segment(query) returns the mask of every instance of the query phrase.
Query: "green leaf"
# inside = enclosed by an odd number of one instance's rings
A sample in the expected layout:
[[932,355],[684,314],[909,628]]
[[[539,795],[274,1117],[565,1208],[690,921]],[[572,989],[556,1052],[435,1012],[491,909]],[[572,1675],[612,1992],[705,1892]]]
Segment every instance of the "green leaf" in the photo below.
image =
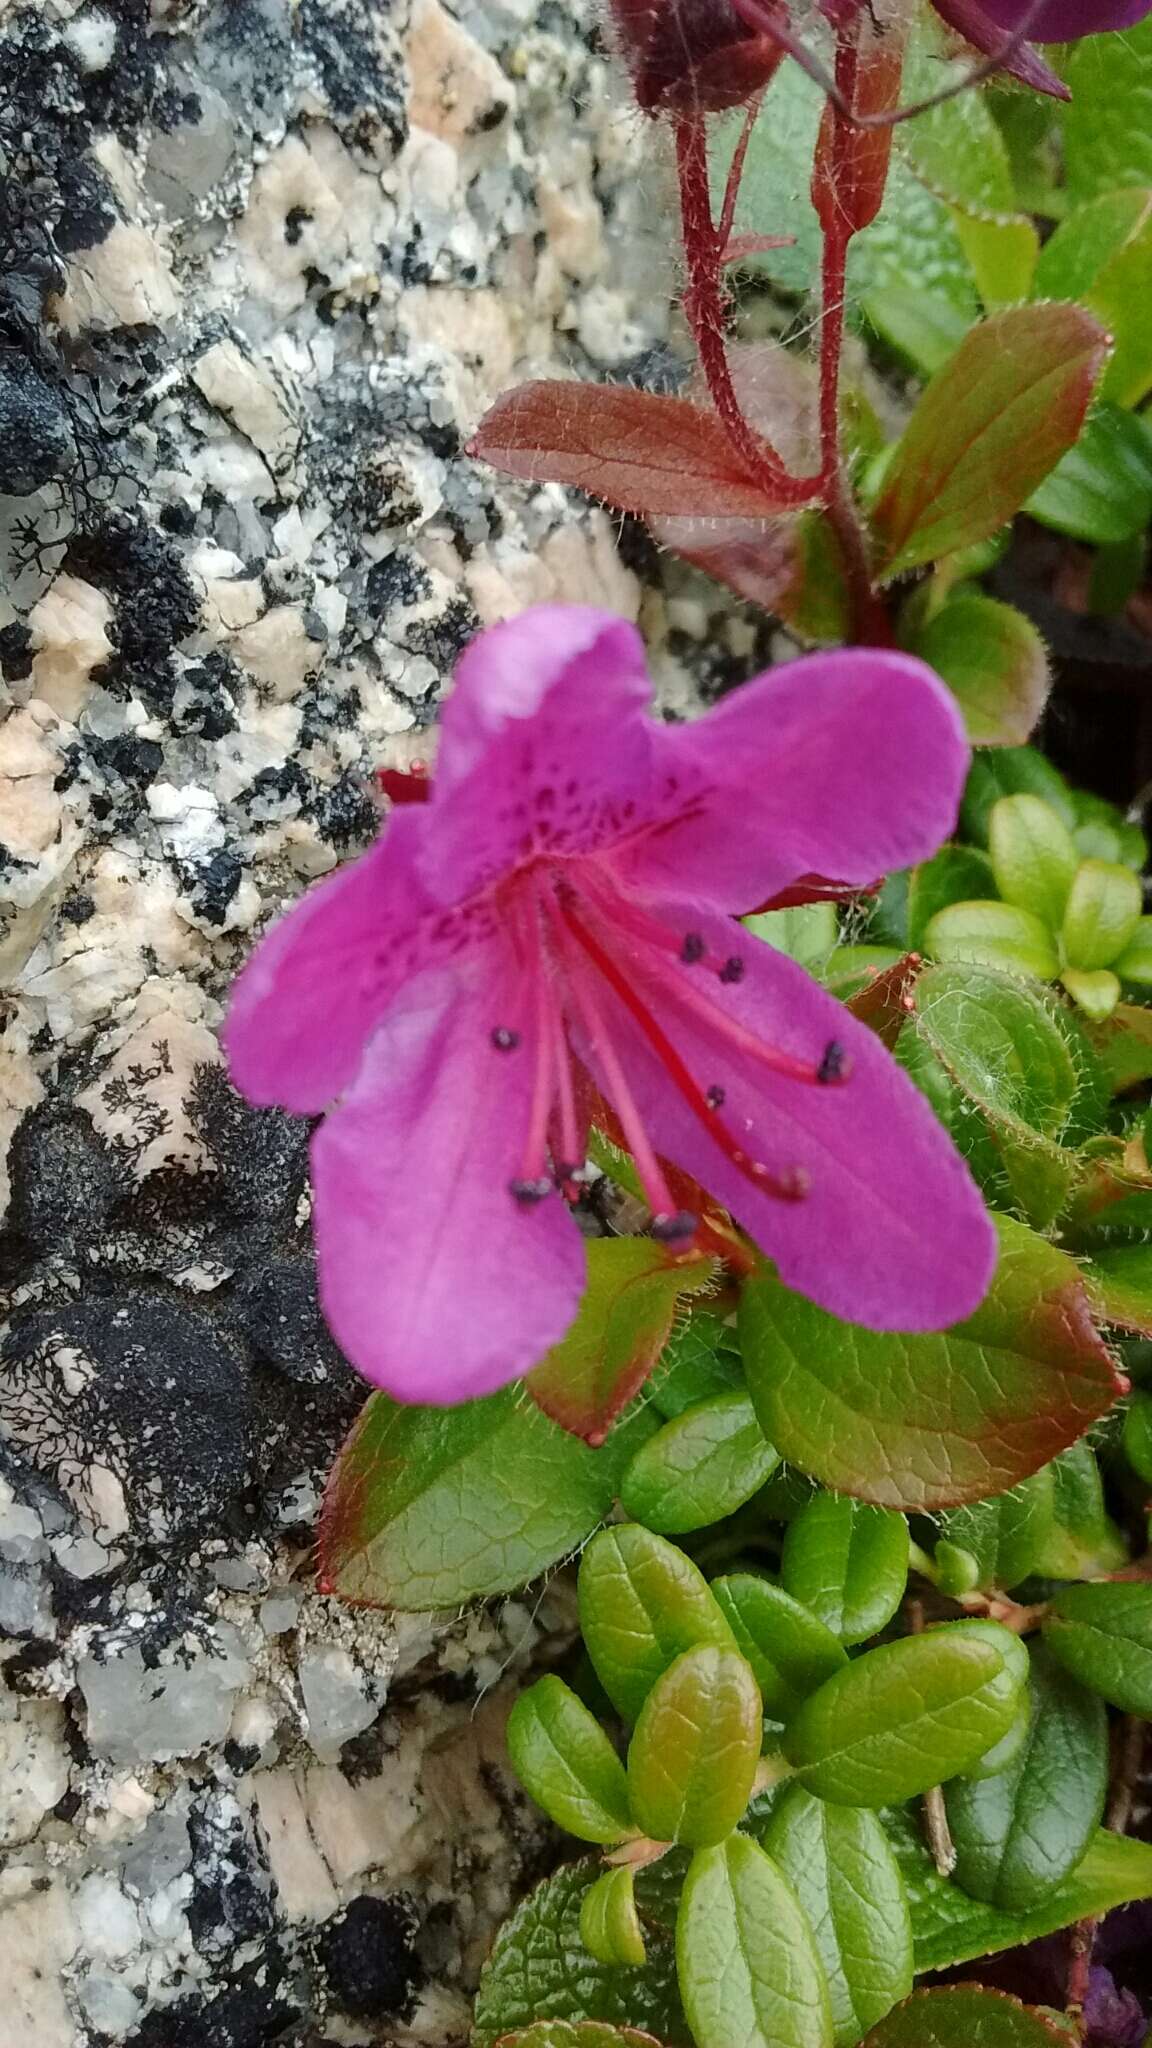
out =
[[1121,1093],[1152,1076],[1152,1010],[1136,1005],[1122,1003],[1092,1036],[1092,1041],[1113,1093]]
[[968,334],[953,357],[928,384],[895,451],[872,516],[882,542],[881,573],[890,578],[990,535],[1019,509],[1078,436],[1107,353],[1107,336],[1091,317],[1073,304],[1023,306],[996,314]]
[[594,1959],[602,1964],[642,1967],[646,1960],[645,1942],[636,1907],[633,1868],[625,1867],[605,1871],[584,1895],[579,1922],[581,1938]]
[[953,903],[991,897],[995,886],[990,862],[982,852],[968,846],[947,844],[934,856],[911,871],[909,879],[907,913],[907,942],[918,951],[923,947],[927,925],[935,913]]
[[835,905],[830,902],[815,902],[751,915],[741,920],[747,929],[819,977],[838,941],[838,919]]
[[993,901],[956,902],[934,916],[926,928],[923,942],[933,956],[942,961],[984,967],[1019,976],[1053,979],[1060,967],[1053,936],[1038,916],[1014,905]]
[[1078,850],[1068,828],[1055,810],[1041,798],[1024,793],[1003,797],[993,805],[988,822],[990,859],[999,895],[1007,902],[1034,913],[1050,928],[1059,927],[1079,860]]
[[1057,1139],[1069,1123],[1081,1086],[1081,1074],[1053,1002],[1044,992],[986,971],[939,967],[926,970],[915,987],[915,1027],[965,1094],[995,1122],[1011,1124],[1022,1137],[1032,1131]]
[[1139,923],[1142,909],[1142,891],[1138,877],[1126,866],[1094,859],[1082,861],[1074,875],[1065,908],[1062,933],[1066,959],[1076,969],[1088,971],[1109,967],[1123,952]]
[[909,1558],[909,1535],[905,1517],[832,1492],[818,1493],[789,1525],[782,1550],[781,1573],[784,1587],[846,1644],[856,1644],[881,1631],[897,1612],[906,1588]]
[[974,755],[966,786],[961,813],[961,823],[965,836],[979,845],[987,845],[992,807],[1002,796],[1025,792],[1041,797],[1051,805],[1071,829],[1076,824],[1076,809],[1066,783],[1057,769],[1031,746],[978,752]]
[[519,1588],[575,1550],[606,1514],[617,1492],[621,1471],[655,1422],[641,1413],[618,1427],[602,1450],[591,1450],[555,1426],[528,1402],[518,1387],[450,1409],[400,1406],[381,1393],[371,1397],[338,1459],[329,1484],[320,1533],[321,1585],[346,1600],[413,1611],[440,1609]]
[[940,1970],[1032,1940],[1072,1925],[1082,1919],[1099,1917],[1119,1904],[1152,1895],[1152,1845],[1100,1830],[1079,1866],[1030,1914],[1010,1915],[972,1899],[937,1872],[916,1812],[895,1809],[885,1812],[884,1823],[901,1868],[911,1908],[917,1972]]
[[749,1394],[738,1391],[720,1394],[699,1403],[667,1423],[642,1447],[626,1470],[621,1483],[621,1503],[629,1517],[666,1534],[694,1531],[729,1515],[757,1492],[780,1462],[779,1453],[763,1438]]
[[718,1316],[697,1312],[674,1330],[646,1389],[652,1405],[667,1419],[673,1419],[688,1408],[715,1395],[744,1389],[744,1376],[739,1352],[732,1332]]
[[1086,1016],[1093,1022],[1103,1021],[1110,1015],[1117,1005],[1121,992],[1119,978],[1108,969],[1085,970],[1066,965],[1062,970],[1060,978],[1064,987]]
[[634,1722],[655,1682],[682,1652],[701,1643],[732,1651],[736,1646],[731,1631],[700,1572],[681,1550],[654,1533],[632,1522],[603,1530],[585,1548],[578,1577],[580,1619],[586,1647],[600,1681],[621,1715]]
[[947,362],[972,324],[973,312],[947,297],[927,294],[913,285],[895,283],[867,293],[862,304],[867,320],[887,344],[913,369],[925,378],[931,376]]
[[1152,1583],[1143,1580],[1077,1584],[1064,1588],[1050,1605],[1044,1624],[1044,1636],[1052,1652],[1073,1676],[1123,1711],[1152,1717]]
[[1101,1822],[1107,1793],[1109,1757],[1107,1715],[1103,1704],[1038,1649],[1032,1660],[1032,1713],[1027,1741],[1012,1761],[997,1775],[976,1780],[954,1778],[945,1793],[949,1825],[957,1855],[954,1878],[969,1895],[1014,1914],[1042,1905],[1052,1890],[1077,1868]]
[[1152,186],[1152,137],[1147,116],[1149,94],[1152,89],[1152,28],[1147,20],[1119,34],[1089,37],[1067,49],[1060,67],[1073,97],[1057,110],[1063,133],[1066,178],[1069,196],[1074,205],[1123,186]]
[[1127,1562],[1128,1550],[1105,1509],[1102,1481],[1094,1451],[1086,1440],[1071,1445],[1053,1463],[1053,1520],[1034,1557],[1033,1570],[1037,1576],[1071,1580],[1114,1569]]
[[1100,274],[1118,253],[1147,231],[1152,223],[1152,192],[1126,183],[1121,189],[1110,190],[1074,209],[1055,229],[1042,250],[1037,263],[1035,286],[1037,298],[1082,300],[1091,291]]
[[784,1751],[801,1781],[815,1795],[844,1805],[878,1807],[904,1800],[967,1769],[1007,1732],[1015,1717],[1027,1671],[1027,1655],[1018,1639],[994,1622],[963,1622],[949,1624],[865,1652],[811,1696],[785,1730]]
[[650,1237],[593,1238],[587,1246],[588,1277],[575,1322],[525,1381],[528,1392],[547,1416],[597,1448],[605,1441],[608,1430],[648,1376],[664,1348],[677,1307],[685,1297],[710,1287],[717,1271],[715,1260],[671,1260],[667,1248]]
[[1115,971],[1121,979],[1145,987],[1152,986],[1152,917],[1142,916],[1124,951],[1114,963]]
[[972,1584],[987,1591],[1006,1590],[1016,1586],[1035,1571],[1042,1546],[1053,1526],[1055,1483],[1051,1466],[1045,1466],[1015,1487],[1000,1494],[951,1510],[941,1517],[941,1527],[948,1541],[964,1548],[975,1561],[976,1574]]
[[1098,546],[1114,545],[1142,532],[1152,516],[1152,434],[1143,420],[1104,401],[1092,409],[1078,440],[1030,497],[1026,509],[1034,517],[1059,532]]
[[1032,1720],[1032,1698],[1029,1690],[1023,1695],[1015,1719],[1006,1734],[974,1765],[965,1774],[965,1781],[979,1781],[996,1776],[1013,1764],[1028,1742]]
[[1152,1393],[1138,1389],[1131,1398],[1125,1418],[1123,1436],[1123,1448],[1128,1461],[1136,1475],[1147,1485],[1152,1485]]
[[908,1904],[898,1864],[879,1818],[866,1810],[835,1806],[815,1798],[799,1786],[787,1786],[774,1806],[762,1836],[763,1846],[791,1882],[810,1923],[830,1989],[835,2048],[847,2048],[911,1991],[913,1979],[912,1931]]
[[747,1836],[737,1834],[722,1845],[696,1852],[685,1881],[676,1934],[678,1973],[684,2007],[698,2048],[807,2048],[832,2048],[832,2024],[828,1989],[809,1925],[789,1882],[761,1848]]
[[497,2048],[661,2048],[661,2044],[650,2034],[627,2027],[619,2028],[600,2022],[571,2022],[563,2020],[544,2020],[526,2029],[502,2037]]
[[751,1573],[736,1573],[712,1581],[712,1591],[759,1686],[766,1715],[785,1720],[798,1708],[804,1698],[847,1662],[846,1653],[838,1639],[825,1624],[780,1587]]
[[642,1830],[654,1841],[682,1843],[694,1848],[712,1847],[733,1831],[747,1807],[760,1754],[763,1718],[759,1690],[750,1668],[739,1652],[702,1645],[683,1653],[653,1685],[640,1712],[628,1754],[628,1784],[633,1811]]
[[918,1991],[870,2033],[863,2048],[1069,2048],[1069,2036],[1064,2028],[1039,2012],[1025,2006],[1008,1994],[975,1986],[964,1985]]
[[985,219],[953,209],[952,214],[959,240],[971,265],[983,303],[991,311],[1016,304],[1030,294],[1040,244],[1037,229],[1031,220],[1020,218],[1003,220]]
[[909,647],[938,672],[955,695],[963,713],[969,740],[978,745],[1018,744],[1026,740],[1042,712],[1050,686],[1050,671],[1044,642],[1032,623],[1016,608],[972,591],[962,591],[940,606],[913,637]]
[[[563,1867],[530,1894],[501,1927],[481,1976],[473,2020],[472,2048],[492,2048],[507,2035],[554,2019],[646,2029],[675,2048],[691,2048],[691,2039],[681,2010],[676,1986],[672,1942],[657,1930],[648,1935],[645,1970],[601,1965],[590,1955],[580,1935],[580,1918],[584,1897],[601,1872],[597,1858],[587,1858]],[[602,2048],[594,2038],[573,2043],[571,2048]]]
[[1073,1442],[1110,1406],[1118,1391],[1111,1357],[1093,1323],[1088,1293],[1076,1262],[1023,1226],[1000,1217],[1001,1258],[988,1295],[973,1317],[947,1332],[918,1335],[879,1334],[839,1321],[788,1290],[764,1267],[743,1288],[740,1317],[746,1373],[762,1425],[788,1459],[833,1488],[882,1505],[913,1510],[953,1505],[1009,1489]]
[[570,1688],[555,1675],[544,1676],[516,1700],[507,1724],[507,1743],[512,1767],[532,1797],[558,1825],[582,1840],[600,1844],[614,1843],[634,1831],[624,1767],[596,1718]]
[[1098,1315],[1105,1321],[1142,1335],[1152,1335],[1152,1245],[1142,1243],[1097,1251],[1085,1268]]

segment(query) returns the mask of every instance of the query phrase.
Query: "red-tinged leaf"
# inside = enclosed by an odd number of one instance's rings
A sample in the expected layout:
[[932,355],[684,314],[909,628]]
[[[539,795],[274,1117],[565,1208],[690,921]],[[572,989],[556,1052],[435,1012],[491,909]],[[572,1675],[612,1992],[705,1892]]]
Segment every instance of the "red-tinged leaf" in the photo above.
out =
[[1073,304],[1044,303],[1008,309],[973,328],[926,388],[893,455],[872,517],[882,544],[881,572],[889,578],[991,536],[1017,511],[1077,439],[1109,348],[1108,335],[1092,316]]
[[876,895],[882,885],[882,877],[867,885],[849,884],[812,873],[800,877],[791,885],[745,914],[752,915],[787,908],[798,907],[827,902],[838,904],[853,902],[859,898]]
[[1055,2016],[1024,2005],[1008,1994],[972,1984],[917,1991],[869,2032],[861,2048],[1068,2048],[1072,2037]]
[[1121,1094],[1152,1077],[1152,1010],[1142,1006],[1120,1003],[1107,1020],[1089,1027],[1089,1035],[1107,1076],[1113,1093]]
[[739,1332],[748,1385],[763,1432],[785,1458],[833,1489],[885,1507],[925,1511],[1005,1492],[1079,1439],[1124,1390],[1093,1317],[1091,1296],[1077,1261],[1020,1223],[999,1217],[1000,1260],[987,1297],[973,1316],[943,1333],[881,1334],[837,1320],[785,1287],[764,1267],[743,1287]]
[[468,450],[504,472],[525,479],[557,482],[584,490],[625,511],[645,516],[767,517],[783,509],[765,485],[746,470],[715,413],[688,400],[646,393],[628,387],[541,381],[524,384],[501,397],[482,420]]
[[611,1425],[651,1373],[666,1343],[677,1307],[683,1298],[711,1287],[717,1272],[716,1260],[698,1255],[676,1258],[658,1240],[642,1238],[593,1239],[588,1246],[588,1280],[575,1323],[524,1383],[540,1409],[562,1427],[596,1447],[604,1442]]
[[721,258],[722,264],[726,265],[741,262],[753,256],[768,253],[781,248],[795,246],[795,237],[790,235],[770,236],[751,233],[742,233],[732,237],[726,245]]
[[863,987],[847,998],[845,1006],[877,1035],[889,1049],[893,1048],[913,1006],[915,981],[923,965],[922,955],[911,951],[889,967],[881,971]]

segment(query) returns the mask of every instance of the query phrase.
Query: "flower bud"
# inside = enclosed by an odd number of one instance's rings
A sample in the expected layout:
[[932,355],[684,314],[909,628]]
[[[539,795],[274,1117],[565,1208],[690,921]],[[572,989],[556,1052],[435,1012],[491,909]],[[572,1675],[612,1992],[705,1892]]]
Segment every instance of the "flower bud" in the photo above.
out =
[[[646,113],[684,112],[707,113],[726,110],[746,103],[769,83],[784,54],[776,39],[747,27],[730,0],[609,0],[618,43],[629,70],[637,103]],[[767,0],[767,9],[786,24],[786,11],[774,0]]]

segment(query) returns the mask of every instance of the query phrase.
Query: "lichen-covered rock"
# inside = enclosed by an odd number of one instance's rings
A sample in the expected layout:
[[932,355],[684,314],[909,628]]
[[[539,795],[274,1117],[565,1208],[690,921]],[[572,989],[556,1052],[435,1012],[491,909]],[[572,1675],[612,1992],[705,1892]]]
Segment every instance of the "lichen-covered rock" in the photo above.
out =
[[214,1042],[229,982],[263,922],[375,832],[374,770],[428,754],[435,713],[457,655],[477,626],[545,598],[604,603],[644,620],[669,706],[680,711],[755,665],[757,631],[702,585],[669,608],[654,549],[560,489],[504,483],[464,452],[480,411],[513,379],[537,373],[661,377],[672,280],[656,196],[666,172],[618,98],[590,0],[560,8],[497,0],[0,0],[0,1290],[0,1978],[16,2039],[51,2048],[254,2048],[325,2041],[459,2044],[484,1947],[540,1848],[539,1826],[503,1769],[501,1680],[571,1622],[559,1596],[440,1623],[342,1610],[311,1589],[311,1543],[325,1472],[364,1395],[319,1316],[309,1236],[306,1126],[236,1099]]

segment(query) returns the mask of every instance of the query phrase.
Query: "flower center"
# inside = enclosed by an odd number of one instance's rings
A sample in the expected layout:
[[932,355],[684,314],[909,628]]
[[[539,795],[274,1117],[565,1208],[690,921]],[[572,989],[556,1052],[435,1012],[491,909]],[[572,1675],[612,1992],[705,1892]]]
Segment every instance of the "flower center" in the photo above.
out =
[[[698,1217],[676,1207],[659,1155],[628,1079],[620,1048],[619,1009],[628,1015],[679,1097],[729,1162],[751,1185],[784,1201],[802,1200],[809,1188],[809,1174],[798,1166],[775,1172],[744,1145],[720,1113],[726,1103],[726,1088],[693,1072],[662,1020],[681,1019],[713,1035],[719,1051],[726,1048],[797,1084],[827,1086],[846,1080],[849,1061],[837,1040],[829,1041],[814,1062],[802,1061],[761,1038],[727,1011],[717,990],[741,983],[746,963],[738,950],[717,959],[698,931],[677,932],[624,897],[588,863],[542,861],[521,871],[506,898],[508,920],[534,991],[536,1048],[530,1117],[521,1171],[510,1185],[515,1200],[530,1206],[557,1188],[571,1201],[579,1193],[574,1177],[584,1163],[585,1137],[578,1115],[571,1035],[574,1028],[586,1043],[628,1145],[653,1215],[652,1234],[677,1243],[694,1236]],[[491,1032],[492,1046],[505,1054],[519,1047],[519,1034],[496,1023]]]

